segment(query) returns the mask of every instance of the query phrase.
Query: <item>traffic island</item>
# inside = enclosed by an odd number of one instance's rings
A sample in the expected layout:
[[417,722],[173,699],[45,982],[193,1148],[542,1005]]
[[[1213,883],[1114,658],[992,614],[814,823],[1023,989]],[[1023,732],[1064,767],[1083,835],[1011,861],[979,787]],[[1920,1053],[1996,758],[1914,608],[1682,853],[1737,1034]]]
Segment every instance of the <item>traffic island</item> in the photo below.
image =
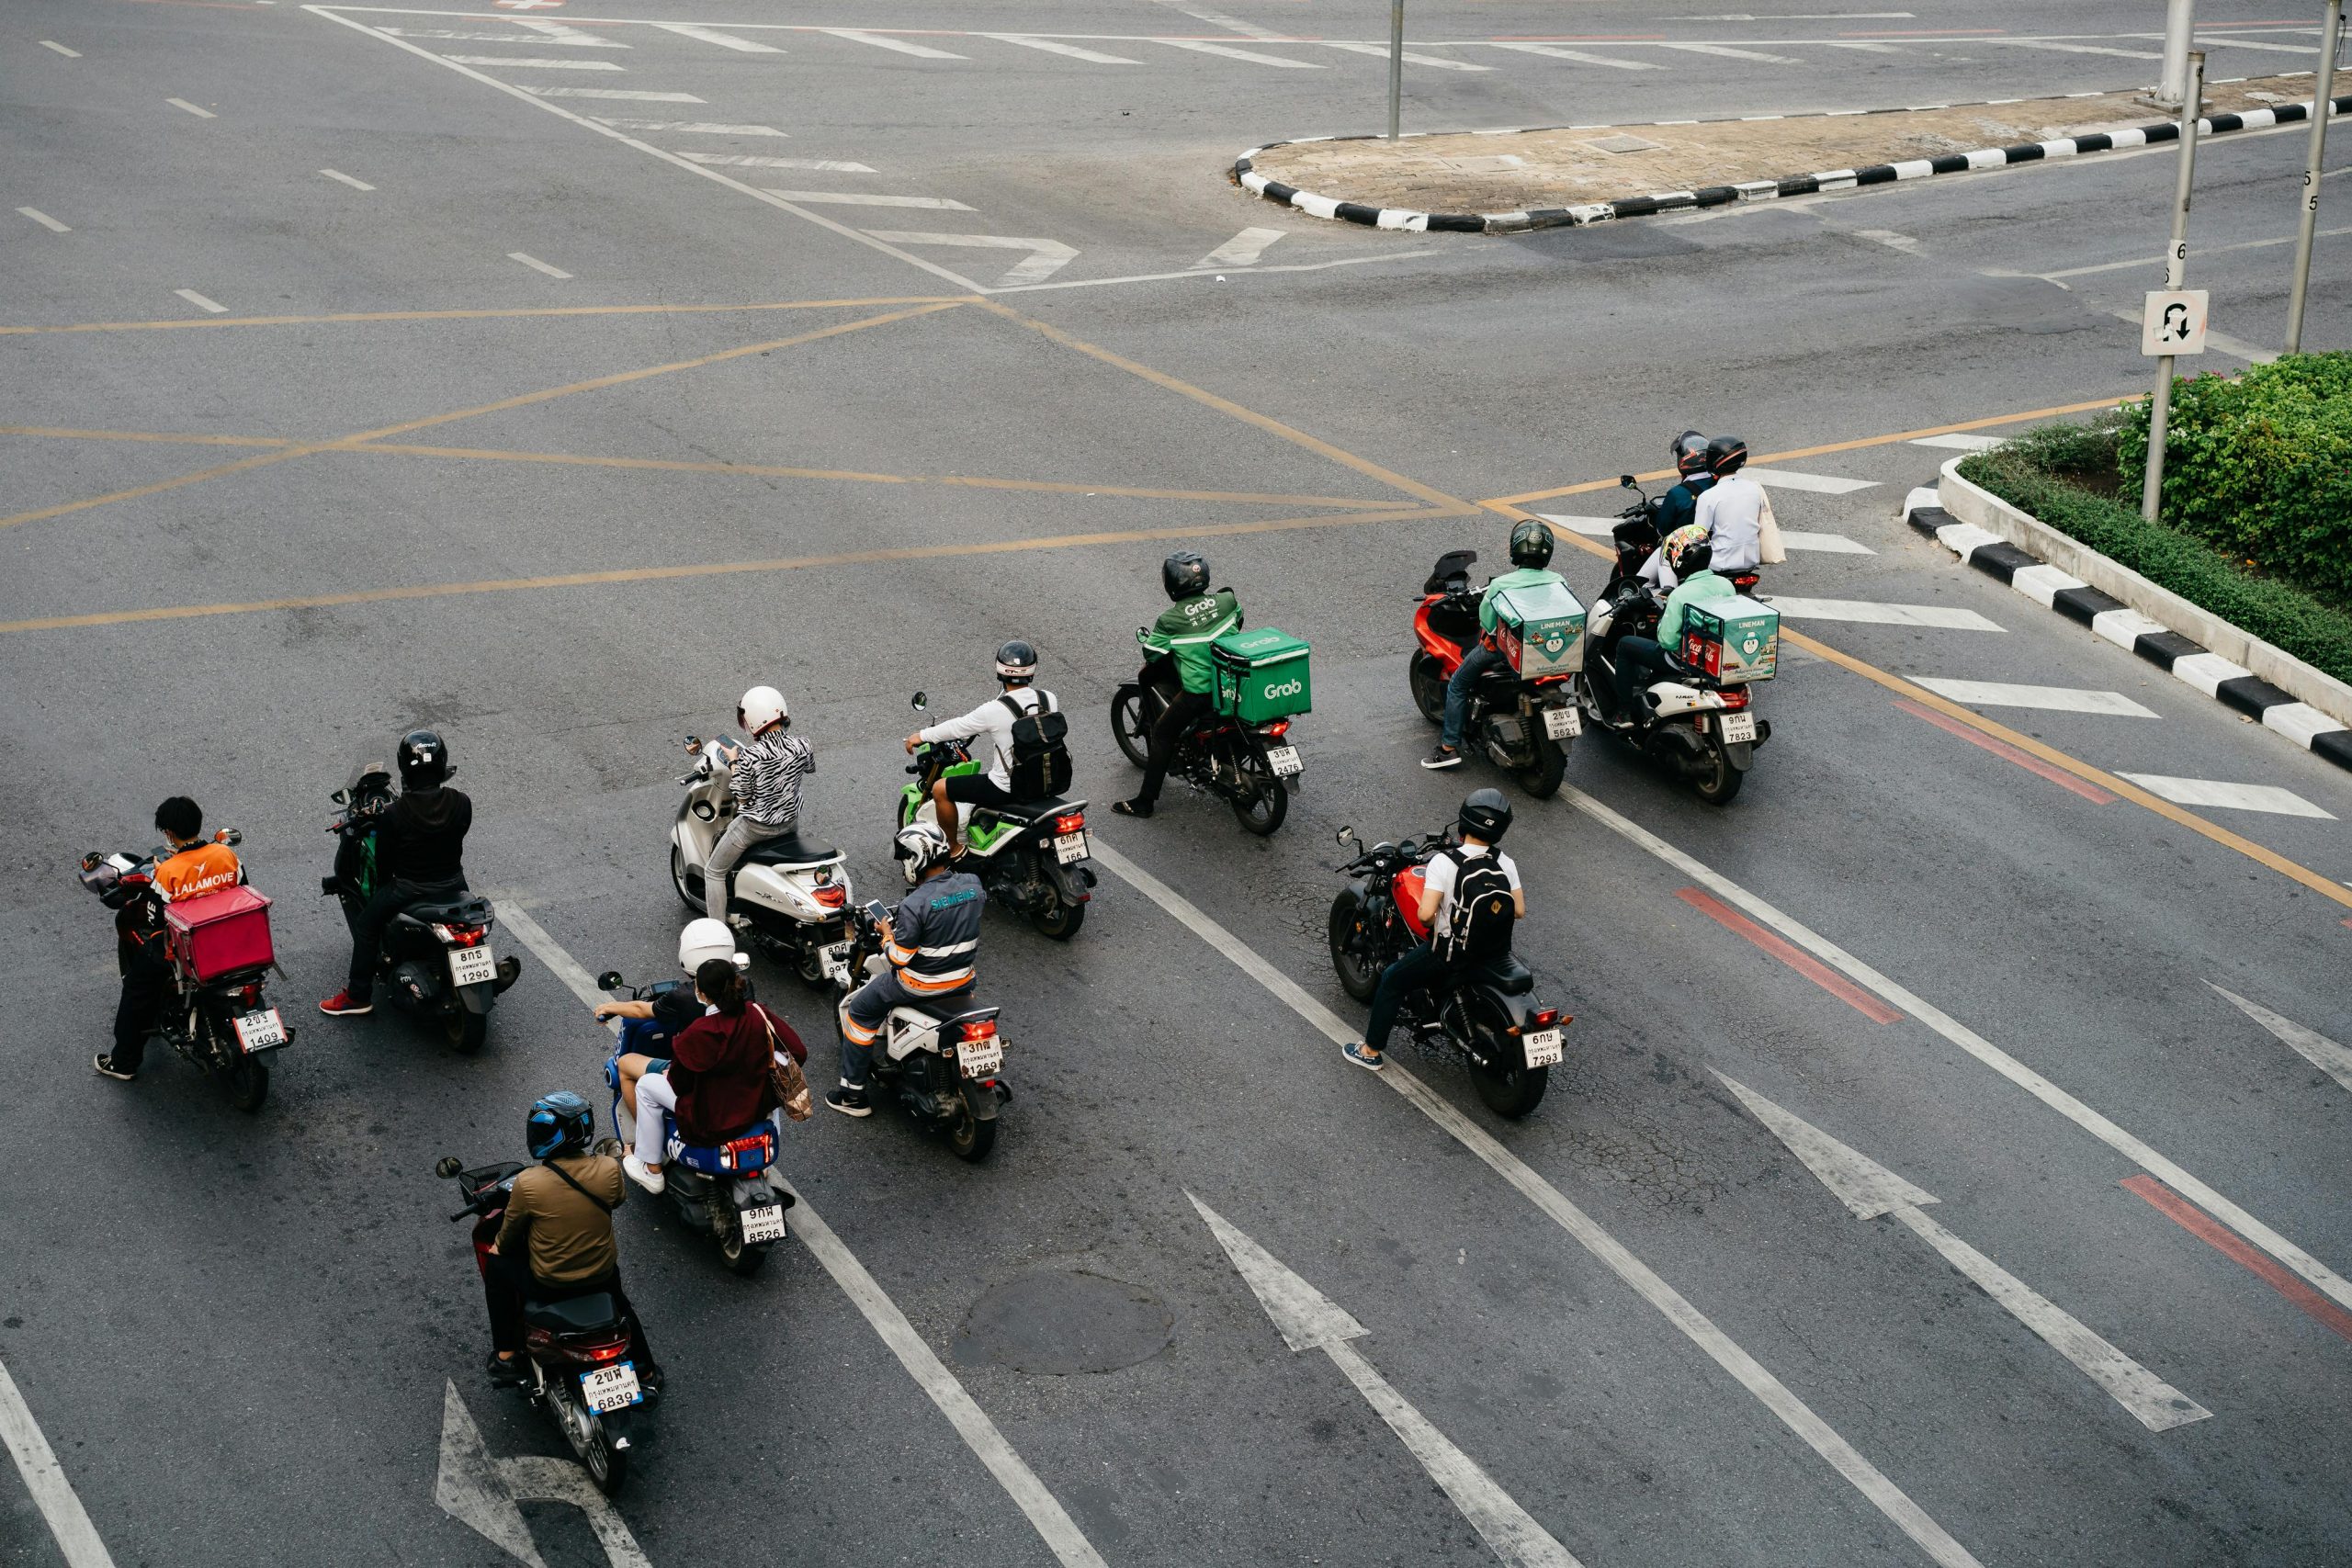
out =
[[[1235,163],[1231,176],[1255,194],[1321,218],[1412,231],[1517,232],[1866,186],[2177,141],[2177,121],[2149,123],[2141,88],[2034,99],[1654,123],[1416,134],[1392,141],[1377,136],[1305,139],[1252,149]],[[2314,84],[2312,73],[2209,83],[2200,137],[2309,121]],[[2352,94],[2333,98],[2334,115],[2352,113]]]

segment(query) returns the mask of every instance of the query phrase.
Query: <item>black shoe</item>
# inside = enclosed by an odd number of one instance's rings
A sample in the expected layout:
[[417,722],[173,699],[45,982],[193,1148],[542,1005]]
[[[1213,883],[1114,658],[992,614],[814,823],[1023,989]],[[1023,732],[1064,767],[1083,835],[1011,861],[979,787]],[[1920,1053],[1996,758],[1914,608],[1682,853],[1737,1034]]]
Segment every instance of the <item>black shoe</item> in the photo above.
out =
[[1430,770],[1442,770],[1460,766],[1463,761],[1461,754],[1454,749],[1441,745],[1420,761],[1420,767]]
[[524,1386],[527,1381],[526,1361],[519,1353],[512,1358],[503,1359],[493,1350],[485,1364],[491,1384],[496,1388],[515,1388]]
[[824,1102],[831,1108],[843,1114],[855,1118],[865,1118],[871,1114],[872,1107],[865,1091],[844,1085],[830,1091]]
[[1111,807],[1114,814],[1132,818],[1149,818],[1154,813],[1154,802],[1141,797],[1131,799],[1115,801]]
[[662,1392],[665,1381],[665,1371],[658,1363],[639,1371],[638,1377],[640,1394],[646,1402],[650,1404],[659,1399]]
[[94,1057],[93,1067],[98,1074],[123,1082],[134,1081],[137,1075],[135,1070],[118,1068],[109,1055],[102,1054]]

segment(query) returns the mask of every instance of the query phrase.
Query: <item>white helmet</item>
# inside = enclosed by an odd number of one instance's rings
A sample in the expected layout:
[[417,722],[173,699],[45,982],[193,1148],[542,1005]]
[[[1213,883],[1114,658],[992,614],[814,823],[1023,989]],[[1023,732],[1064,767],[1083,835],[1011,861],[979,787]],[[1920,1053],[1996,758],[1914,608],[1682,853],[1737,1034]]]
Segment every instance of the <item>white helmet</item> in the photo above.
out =
[[741,968],[748,966],[748,955],[736,951],[734,932],[724,921],[705,917],[689,921],[681,931],[678,947],[678,958],[681,968],[689,976],[694,976],[703,964],[714,959],[727,959]]
[[788,708],[782,694],[774,687],[763,685],[751,688],[744,693],[739,704],[738,719],[751,734],[757,735],[773,724],[788,721]]
[[906,881],[910,886],[920,882],[925,872],[947,858],[949,846],[940,829],[928,819],[916,821],[901,829],[895,837],[895,852],[901,862]]

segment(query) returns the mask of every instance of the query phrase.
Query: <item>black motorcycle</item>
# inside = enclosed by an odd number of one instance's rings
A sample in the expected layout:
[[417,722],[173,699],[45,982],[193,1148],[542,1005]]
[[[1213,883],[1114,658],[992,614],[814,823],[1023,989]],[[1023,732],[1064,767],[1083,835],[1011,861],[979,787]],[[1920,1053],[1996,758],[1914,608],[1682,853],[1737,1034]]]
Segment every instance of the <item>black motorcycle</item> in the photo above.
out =
[[[1065,942],[1075,936],[1082,925],[1097,877],[1090,863],[1084,799],[1052,795],[1002,805],[973,806],[965,823],[957,868],[978,876],[991,901],[1026,917],[1039,933]],[[902,787],[894,831],[933,817],[933,787],[941,777],[981,772],[962,742],[919,743],[906,770],[914,781]],[[917,692],[910,702],[916,713],[927,710],[927,694]]]
[[[1212,710],[1202,715],[1177,744],[1167,774],[1227,803],[1243,828],[1258,837],[1270,837],[1283,824],[1303,762],[1296,745],[1289,740],[1290,718],[1279,718],[1253,724]],[[1148,661],[1135,681],[1118,687],[1112,706],[1112,725],[1120,750],[1136,768],[1148,767],[1151,730],[1180,691],[1172,657]]]
[[[477,1054],[486,1041],[488,1016],[497,997],[514,983],[522,969],[518,957],[496,957],[489,939],[495,921],[492,901],[458,889],[423,894],[388,923],[379,950],[377,988],[395,1004],[438,1023],[448,1044],[462,1054]],[[380,761],[362,761],[347,784],[329,796],[340,809],[327,829],[338,835],[334,874],[321,880],[322,894],[338,897],[347,924],[356,935],[358,918],[379,884],[375,832],[394,798],[390,766]]]
[[[1447,984],[1407,997],[1397,1020],[1416,1041],[1447,1040],[1463,1055],[1480,1100],[1498,1114],[1517,1120],[1533,1111],[1545,1093],[1550,1067],[1563,1060],[1563,1031],[1570,1020],[1560,1009],[1542,1006],[1533,998],[1534,976],[1517,957],[1507,953],[1497,960],[1457,969]],[[1337,869],[1353,880],[1336,897],[1329,917],[1328,942],[1335,972],[1344,990],[1357,1001],[1371,1001],[1384,969],[1430,937],[1417,917],[1426,862],[1458,840],[1450,829],[1418,840],[1376,843]],[[1337,839],[1343,847],[1356,841],[1351,828],[1341,827]]]
[[[998,1030],[999,1008],[977,1004],[970,989],[933,998],[919,998],[893,1009],[871,1050],[871,1079],[876,1100],[895,1100],[921,1123],[944,1134],[952,1152],[972,1163],[987,1157],[996,1141],[1000,1105],[1012,1100],[1012,1089],[1002,1077],[1004,1042]],[[853,912],[851,955],[841,978],[845,991],[881,971],[883,906],[872,902]]]

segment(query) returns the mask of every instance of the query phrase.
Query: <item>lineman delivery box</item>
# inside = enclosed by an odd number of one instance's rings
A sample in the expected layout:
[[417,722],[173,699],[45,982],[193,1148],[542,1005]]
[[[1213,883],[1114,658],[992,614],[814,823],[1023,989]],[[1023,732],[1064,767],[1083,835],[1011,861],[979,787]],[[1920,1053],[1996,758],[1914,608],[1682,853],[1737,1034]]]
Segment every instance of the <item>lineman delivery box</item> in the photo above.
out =
[[1214,640],[1210,651],[1216,680],[1215,700],[1217,711],[1252,725],[1311,711],[1310,645],[1271,626],[1230,632]]
[[1684,628],[1679,656],[1681,662],[1723,684],[1737,684],[1772,678],[1776,666],[1779,612],[1770,606],[1736,594],[1731,598],[1690,601],[1684,608]]
[[1513,669],[1524,679],[1581,671],[1584,662],[1586,615],[1583,605],[1562,583],[1551,582],[1502,589],[1492,593],[1497,643]]

